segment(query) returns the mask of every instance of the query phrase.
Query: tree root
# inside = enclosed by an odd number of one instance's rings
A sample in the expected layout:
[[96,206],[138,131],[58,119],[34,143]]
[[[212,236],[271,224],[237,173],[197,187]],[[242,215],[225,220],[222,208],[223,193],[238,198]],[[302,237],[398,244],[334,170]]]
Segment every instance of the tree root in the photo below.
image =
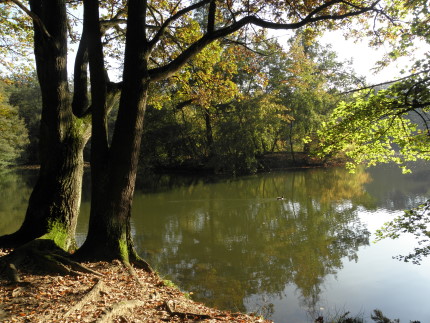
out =
[[142,269],[149,273],[153,273],[154,271],[150,265],[142,258],[138,255],[133,245],[130,243],[128,246],[129,262],[134,265],[138,268]]
[[32,271],[37,270],[49,273],[55,273],[65,275],[77,276],[83,273],[89,273],[98,276],[103,276],[103,275],[78,263],[73,261],[68,258],[69,254],[57,246],[55,244],[52,240],[42,239],[36,239],[16,249],[10,254],[2,258],[3,265],[2,271],[4,272],[7,279],[12,283],[23,283],[21,278],[17,269],[23,267],[27,270]]
[[99,297],[101,293],[107,293],[106,288],[105,286],[101,280],[100,280],[91,287],[91,288],[80,301],[73,306],[64,314],[64,318],[68,317],[70,315],[77,310],[81,309],[92,300],[95,300]]
[[54,254],[53,256],[59,261],[64,264],[68,266],[73,270],[80,273],[87,273],[95,275],[100,277],[104,276],[98,272],[86,267],[81,264],[63,256]]
[[124,314],[128,311],[136,307],[145,305],[144,304],[144,302],[139,300],[129,300],[127,301],[123,301],[115,304],[100,317],[96,322],[97,323],[105,323],[112,322],[113,318],[122,314]]
[[6,274],[7,279],[11,282],[14,283],[20,283],[22,282],[19,276],[19,274],[14,263],[9,263],[5,268],[4,270]]
[[182,312],[175,311],[174,306],[171,301],[165,301],[164,303],[164,307],[165,307],[167,311],[172,317],[175,316],[179,317],[181,319],[190,319],[197,320],[210,319],[215,318],[211,316],[206,314],[198,314],[194,313]]

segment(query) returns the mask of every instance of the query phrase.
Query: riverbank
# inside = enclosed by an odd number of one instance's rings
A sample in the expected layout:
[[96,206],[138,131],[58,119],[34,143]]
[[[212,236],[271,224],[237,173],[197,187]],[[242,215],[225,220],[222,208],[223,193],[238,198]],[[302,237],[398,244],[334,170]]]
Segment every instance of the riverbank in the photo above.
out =
[[[269,322],[257,316],[223,311],[207,307],[190,299],[189,295],[180,291],[169,282],[163,280],[155,273],[149,274],[139,269],[134,270],[135,274],[131,275],[130,271],[119,262],[108,263],[104,262],[86,263],[85,265],[103,275],[99,277],[92,274],[82,274],[78,276],[63,276],[34,271],[34,269],[24,268],[19,270],[22,283],[9,283],[2,270],[0,277],[0,321],[5,323],[14,322],[140,322],[181,322],[185,321],[214,322],[222,321],[229,322]],[[0,256],[8,255],[8,251],[0,249]]]

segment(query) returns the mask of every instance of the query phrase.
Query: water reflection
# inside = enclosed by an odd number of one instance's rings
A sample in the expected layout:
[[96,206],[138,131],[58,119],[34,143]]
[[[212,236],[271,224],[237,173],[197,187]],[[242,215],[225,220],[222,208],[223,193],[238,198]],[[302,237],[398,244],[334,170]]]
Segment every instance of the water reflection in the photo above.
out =
[[[318,300],[324,278],[329,274],[335,274],[342,266],[342,257],[356,260],[358,247],[369,243],[369,233],[356,217],[357,203],[372,204],[372,199],[362,187],[371,178],[363,170],[353,176],[341,169],[325,170],[310,170],[264,175],[210,184],[199,182],[169,191],[163,191],[156,194],[136,194],[133,213],[137,244],[143,248],[139,249],[159,271],[169,276],[183,288],[194,293],[194,299],[204,301],[212,306],[245,311],[244,299],[254,294],[281,294],[288,283],[294,283],[300,292],[303,303],[309,308],[314,307]],[[285,200],[276,200],[279,195],[284,195]]]
[[28,199],[31,193],[31,189],[35,181],[35,171],[28,171],[14,172],[10,171],[8,172],[0,172],[0,234],[4,234],[11,233],[17,230],[23,221],[27,206]]
[[[426,200],[430,193],[428,186],[429,173],[427,166],[416,167],[412,175],[402,175],[398,168],[385,165],[351,174],[343,169],[313,169],[260,175],[233,180],[229,179],[150,175],[140,176],[133,205],[133,233],[139,250],[161,274],[166,275],[185,290],[194,292],[193,298],[220,308],[253,311],[266,304],[266,312],[277,322],[305,322],[305,312],[315,315],[320,311],[320,306],[343,308],[347,299],[345,310],[350,310],[352,315],[361,312],[368,314],[376,307],[381,308],[389,317],[399,317],[404,320],[429,318],[426,302],[427,287],[430,282],[430,262],[418,267],[410,267],[391,259],[391,256],[410,251],[412,245],[407,241],[384,241],[368,248],[361,247],[369,245],[369,229],[373,231],[394,215]],[[14,173],[0,174],[0,234],[11,233],[19,227],[24,216],[28,199],[37,171],[27,173]],[[82,243],[85,238],[89,212],[89,181],[87,177],[77,232],[78,243]],[[421,309],[421,317],[412,314],[417,313]],[[276,200],[282,194],[285,200]]]

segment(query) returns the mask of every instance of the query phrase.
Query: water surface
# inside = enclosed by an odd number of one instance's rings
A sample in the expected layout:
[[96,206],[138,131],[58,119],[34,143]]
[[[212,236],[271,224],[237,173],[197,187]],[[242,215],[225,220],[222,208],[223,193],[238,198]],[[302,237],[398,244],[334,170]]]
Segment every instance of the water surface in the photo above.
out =
[[[139,179],[133,204],[133,231],[138,250],[158,271],[192,294],[193,299],[224,309],[247,311],[256,311],[277,322],[311,322],[314,317],[321,315],[326,317],[347,311],[360,315],[369,321],[371,311],[378,307],[390,318],[400,318],[402,323],[411,320],[430,321],[430,310],[427,304],[427,293],[430,282],[430,261],[426,260],[419,266],[393,260],[392,256],[412,250],[415,242],[410,236],[394,241],[388,240],[374,244],[373,232],[386,221],[426,200],[430,195],[428,187],[430,172],[426,165],[414,166],[414,174],[403,176],[395,166],[382,166],[351,174],[340,168],[298,170],[231,179],[166,176],[150,176]],[[16,175],[0,179],[0,213],[1,219],[0,234],[16,229],[22,219],[32,180]],[[85,189],[81,217],[78,228],[78,239],[82,242],[85,237],[89,208],[88,193]]]

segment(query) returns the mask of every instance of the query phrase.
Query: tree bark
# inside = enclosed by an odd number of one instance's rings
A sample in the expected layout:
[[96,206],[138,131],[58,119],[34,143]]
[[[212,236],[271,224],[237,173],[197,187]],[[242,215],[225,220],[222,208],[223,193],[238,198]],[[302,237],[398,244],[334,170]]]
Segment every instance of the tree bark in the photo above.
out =
[[23,224],[18,231],[10,235],[0,237],[0,245],[12,247],[18,246],[44,235],[52,239],[61,247],[67,249],[73,248],[75,243],[74,236],[80,204],[83,169],[83,149],[90,135],[87,122],[73,116],[71,107],[67,76],[67,22],[65,1],[31,0],[30,4],[32,12],[40,19],[34,25],[34,44],[37,72],[42,94],[42,111],[40,133],[40,157],[41,165],[37,182],[30,197],[29,204]]
[[[89,227],[87,238],[83,245],[76,253],[76,257],[83,259],[100,259],[107,260],[120,259],[127,262],[132,258],[138,258],[133,247],[130,222],[132,201],[134,192],[140,146],[143,129],[143,122],[148,92],[149,82],[147,75],[147,59],[145,53],[147,45],[144,29],[145,23],[146,1],[129,1],[129,7],[122,92],[120,100],[119,109],[111,146],[106,153],[102,150],[92,153],[92,172],[93,186]],[[97,140],[99,145],[93,143],[92,147],[100,150],[100,145],[104,146],[104,129],[99,123],[96,127],[93,121],[93,140]],[[89,52],[90,68],[100,63],[101,46]],[[101,119],[102,109],[93,111],[93,120]],[[91,19],[94,24],[98,23],[94,11]],[[100,38],[94,38],[90,42],[100,42]],[[107,158],[99,158],[103,155]]]

